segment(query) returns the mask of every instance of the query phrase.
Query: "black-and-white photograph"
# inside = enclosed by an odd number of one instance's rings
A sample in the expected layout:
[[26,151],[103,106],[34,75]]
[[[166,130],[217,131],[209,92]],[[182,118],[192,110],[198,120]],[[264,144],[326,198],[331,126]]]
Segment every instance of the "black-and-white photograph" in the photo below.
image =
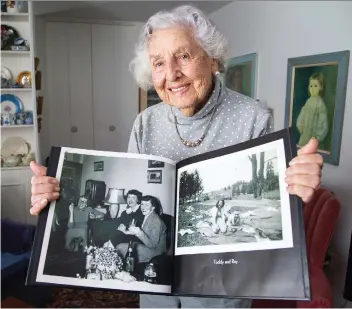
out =
[[147,178],[147,182],[149,183],[153,183],[160,184],[162,183],[162,170],[148,170]]
[[149,168],[163,168],[165,165],[165,163],[161,161],[155,160],[149,160],[148,165]]
[[[171,289],[172,255],[172,239],[174,219],[175,175],[175,164],[165,158],[162,184],[156,184],[147,181],[148,169],[148,157],[136,157],[132,154],[112,153],[66,148],[62,148],[57,171],[57,177],[60,181],[61,192],[59,200],[51,203],[49,210],[37,275],[37,281],[67,285],[71,285],[141,291],[169,293]],[[104,169],[97,169],[97,161]]]
[[194,163],[178,170],[176,228],[175,255],[245,251],[285,248],[293,246],[289,198],[284,181],[286,166],[284,145],[282,139],[268,144],[255,147],[242,151]]

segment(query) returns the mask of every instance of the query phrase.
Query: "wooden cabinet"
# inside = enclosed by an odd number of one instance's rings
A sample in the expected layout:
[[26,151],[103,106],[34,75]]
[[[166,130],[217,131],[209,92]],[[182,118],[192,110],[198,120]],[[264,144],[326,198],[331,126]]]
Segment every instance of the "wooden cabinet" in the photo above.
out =
[[50,139],[51,145],[72,146],[79,148],[93,148],[93,124],[92,95],[91,86],[92,82],[91,59],[91,26],[87,24],[47,23],[46,28],[46,73],[47,81],[46,102],[50,108],[50,113],[49,117],[50,125]]
[[110,25],[58,22],[46,22],[46,64],[47,88],[46,101],[50,108],[50,145],[56,145],[90,149],[113,151],[126,151],[133,122],[138,112],[138,88],[133,79],[128,67],[138,35],[139,28],[135,26]]

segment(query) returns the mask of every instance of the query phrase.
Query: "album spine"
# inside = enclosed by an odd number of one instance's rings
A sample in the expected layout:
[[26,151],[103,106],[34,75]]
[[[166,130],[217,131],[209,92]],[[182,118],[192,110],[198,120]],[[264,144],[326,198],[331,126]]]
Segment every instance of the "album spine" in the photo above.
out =
[[[295,197],[297,206],[295,204],[297,211],[299,220],[298,221],[299,226],[298,227],[301,232],[300,233],[301,258],[302,262],[302,277],[306,295],[311,301],[311,293],[309,279],[309,268],[307,256],[306,238],[304,222],[303,206],[304,206],[302,201],[300,197]],[[294,137],[293,127],[288,127],[288,136],[290,145],[291,155],[291,159],[297,156],[297,146]]]
[[[35,230],[34,239],[32,247],[28,270],[27,271],[27,275],[25,283],[27,285],[32,285],[36,283],[36,280],[35,280],[40,258],[42,242],[43,242],[44,234],[48,215],[49,207],[47,207],[42,210],[38,216],[37,225]],[[60,156],[61,151],[61,147],[52,147],[50,152],[48,166],[46,175],[48,176],[55,177]]]

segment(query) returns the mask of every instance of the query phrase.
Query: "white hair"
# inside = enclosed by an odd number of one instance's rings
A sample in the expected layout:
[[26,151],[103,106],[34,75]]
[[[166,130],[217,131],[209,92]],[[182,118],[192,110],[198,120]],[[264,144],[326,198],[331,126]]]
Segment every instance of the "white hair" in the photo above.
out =
[[153,86],[151,75],[152,69],[149,61],[148,48],[148,43],[153,31],[159,29],[163,29],[171,27],[186,27],[193,31],[194,37],[197,43],[201,46],[208,56],[218,61],[220,73],[224,71],[224,67],[225,59],[228,47],[228,41],[219,31],[211,20],[201,11],[197,8],[189,5],[182,5],[170,11],[160,11],[150,17],[146,23],[142,28],[139,39],[135,49],[135,56],[130,65],[130,69],[137,83],[142,89],[147,90]]

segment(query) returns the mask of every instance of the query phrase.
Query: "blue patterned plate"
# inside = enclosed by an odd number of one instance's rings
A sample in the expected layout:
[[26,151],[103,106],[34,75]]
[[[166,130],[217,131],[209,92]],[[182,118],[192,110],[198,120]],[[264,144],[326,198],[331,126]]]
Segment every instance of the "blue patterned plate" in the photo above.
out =
[[23,105],[22,103],[18,97],[12,94],[1,94],[1,113],[21,113],[23,110]]

